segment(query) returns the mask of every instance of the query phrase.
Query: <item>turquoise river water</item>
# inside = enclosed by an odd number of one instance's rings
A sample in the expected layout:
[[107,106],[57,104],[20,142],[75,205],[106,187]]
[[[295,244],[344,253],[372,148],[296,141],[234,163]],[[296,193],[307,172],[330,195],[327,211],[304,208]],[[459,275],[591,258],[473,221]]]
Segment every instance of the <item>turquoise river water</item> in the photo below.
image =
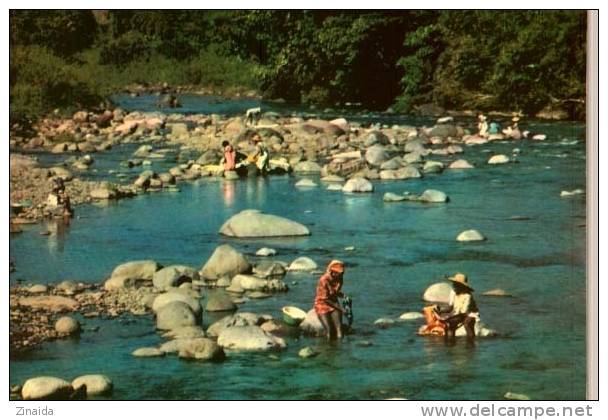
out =
[[[530,122],[527,127],[549,135],[545,142],[503,142],[465,148],[463,157],[477,167],[468,171],[449,171],[417,180],[376,182],[374,194],[348,195],[320,187],[305,189],[295,187],[298,177],[278,176],[229,182],[207,178],[180,185],[180,193],[153,193],[105,205],[84,205],[76,208],[78,216],[68,227],[30,226],[10,238],[10,258],[18,270],[9,276],[12,282],[52,283],[67,279],[88,282],[104,281],[116,265],[129,260],[153,259],[164,265],[185,264],[200,268],[219,244],[228,243],[250,256],[263,245],[277,249],[277,259],[288,262],[300,256],[312,257],[322,267],[333,257],[346,261],[345,290],[354,300],[355,334],[332,346],[314,338],[288,339],[288,349],[277,354],[230,354],[224,363],[208,364],[184,361],[174,357],[140,359],[130,356],[134,349],[163,342],[155,330],[152,316],[81,320],[86,328],[79,339],[55,341],[10,360],[10,383],[21,383],[31,376],[50,375],[70,379],[85,373],[104,373],[111,377],[115,386],[111,399],[382,399],[392,397],[412,399],[500,399],[509,391],[528,395],[534,399],[585,399],[586,212],[585,195],[560,198],[560,191],[586,187],[585,128],[583,124]],[[469,275],[484,322],[501,334],[496,338],[478,339],[476,348],[468,348],[462,339],[453,347],[445,347],[442,340],[416,336],[419,322],[401,322],[386,330],[374,327],[374,320],[422,309],[421,295],[427,286],[458,270]],[[310,228],[311,236],[299,239],[236,240],[219,236],[218,229],[229,216],[251,207],[299,221]],[[318,277],[306,274],[287,274],[288,293],[244,303],[239,310],[280,315],[280,308],[288,304],[310,309]],[[448,204],[383,203],[383,192],[421,192],[428,188],[443,190],[452,198]],[[186,97],[183,112],[237,113],[257,103],[250,101],[209,102],[208,98]],[[97,172],[91,177],[112,178],[106,172],[130,155],[136,146],[128,145],[95,156]],[[348,118],[365,122],[431,124],[431,120],[355,113]],[[515,164],[492,166],[485,163],[492,153],[511,154],[514,147],[522,150]],[[455,241],[459,231],[478,228],[489,239],[483,243],[466,244]],[[152,110],[153,97],[118,98],[126,109]],[[297,353],[303,346],[318,346],[322,351],[317,358],[301,359]],[[509,292],[512,298],[484,297],[481,292],[499,287]],[[56,157],[40,154],[40,161],[51,164]],[[205,326],[217,318],[203,313]],[[48,228],[52,235],[42,237],[39,232]],[[525,216],[525,220],[509,220],[513,216]]]

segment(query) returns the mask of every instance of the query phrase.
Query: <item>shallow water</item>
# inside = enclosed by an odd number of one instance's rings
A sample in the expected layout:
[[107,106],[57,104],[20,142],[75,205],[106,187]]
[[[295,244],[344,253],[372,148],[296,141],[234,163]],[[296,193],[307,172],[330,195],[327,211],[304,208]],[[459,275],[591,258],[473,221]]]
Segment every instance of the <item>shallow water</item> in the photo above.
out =
[[[200,268],[218,244],[228,243],[251,256],[263,245],[276,248],[278,260],[290,261],[299,256],[309,256],[322,266],[335,257],[346,261],[345,291],[354,298],[355,333],[335,346],[313,338],[288,339],[288,350],[274,354],[232,354],[220,365],[189,362],[173,357],[140,360],[129,355],[135,348],[161,343],[151,316],[122,317],[117,320],[83,320],[86,329],[80,339],[51,342],[10,362],[10,383],[20,383],[31,376],[52,375],[70,379],[81,374],[100,371],[110,376],[116,385],[112,399],[376,399],[403,397],[410,399],[500,399],[507,391],[523,393],[534,399],[583,399],[585,395],[585,195],[560,198],[560,191],[585,187],[585,144],[582,124],[536,124],[535,129],[549,134],[546,142],[506,142],[465,148],[463,156],[478,168],[468,171],[449,171],[418,180],[375,182],[375,193],[361,196],[326,190],[324,185],[310,189],[294,188],[297,177],[282,176],[229,182],[206,179],[180,185],[181,193],[153,193],[105,205],[86,205],[77,208],[78,217],[67,227],[50,226],[51,236],[38,235],[46,226],[31,226],[10,238],[10,257],[18,270],[10,276],[11,283],[23,278],[27,282],[56,282],[66,279],[90,282],[103,281],[120,262],[152,258],[163,264],[186,264]],[[421,310],[423,288],[458,270],[469,275],[485,323],[502,334],[501,338],[479,339],[474,349],[467,348],[463,340],[447,349],[440,340],[415,336],[419,322],[404,322],[383,330],[372,325],[378,317],[397,317],[403,312]],[[218,229],[229,216],[249,207],[301,221],[311,229],[311,237],[296,239],[235,240],[219,236]],[[291,291],[267,299],[247,301],[240,309],[279,316],[284,304],[310,308],[317,277],[305,274],[289,274],[285,279]],[[452,199],[448,204],[383,203],[383,192],[421,192],[428,187],[445,191]],[[522,151],[517,163],[492,167],[484,163],[492,153],[510,153],[515,146]],[[459,232],[472,228],[480,230],[489,240],[479,244],[464,244],[454,241]],[[322,353],[314,359],[299,359],[297,351],[307,345],[321,346]],[[515,295],[511,298],[484,297],[480,293],[499,287]],[[529,220],[508,220],[513,216],[527,216]],[[204,313],[205,325],[213,320]],[[374,345],[361,347],[362,340]],[[354,251],[343,250],[352,244]]]

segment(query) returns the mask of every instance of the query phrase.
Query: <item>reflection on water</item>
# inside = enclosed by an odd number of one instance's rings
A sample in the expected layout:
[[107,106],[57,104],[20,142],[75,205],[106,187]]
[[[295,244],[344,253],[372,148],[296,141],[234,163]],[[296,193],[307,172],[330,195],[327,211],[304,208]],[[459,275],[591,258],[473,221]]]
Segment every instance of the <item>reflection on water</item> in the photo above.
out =
[[63,253],[70,224],[70,218],[57,218],[47,221],[44,225],[48,234],[46,235],[49,254],[55,255]]
[[[10,253],[18,272],[10,274],[10,281],[55,282],[70,278],[93,282],[102,282],[118,263],[151,258],[162,264],[185,264],[199,269],[219,243],[229,243],[256,262],[255,251],[265,246],[277,249],[277,260],[289,263],[299,256],[309,256],[321,266],[333,258],[345,260],[348,266],[346,287],[354,302],[355,334],[332,346],[321,339],[288,337],[288,349],[273,355],[230,354],[223,364],[187,363],[172,355],[160,360],[136,360],[130,355],[135,348],[160,344],[151,316],[138,317],[126,326],[115,320],[82,320],[85,329],[79,342],[52,342],[26,358],[10,361],[11,384],[43,373],[69,379],[93,371],[107,373],[116,385],[115,399],[169,399],[178,398],[237,399],[382,398],[397,396],[414,399],[496,399],[511,391],[542,399],[580,399],[585,397],[585,230],[577,226],[585,222],[585,196],[561,198],[560,191],[585,187],[585,161],[571,157],[557,158],[533,153],[536,148],[584,152],[584,143],[554,146],[563,138],[575,138],[584,127],[557,124],[542,127],[551,140],[543,144],[516,142],[491,145],[492,152],[510,154],[514,147],[521,148],[518,164],[488,167],[488,154],[475,147],[466,148],[465,158],[477,167],[471,171],[450,171],[413,180],[374,183],[374,194],[352,195],[326,190],[324,186],[308,190],[293,188],[297,178],[286,176],[258,177],[231,182],[207,178],[180,185],[181,193],[147,194],[105,206],[85,205],[75,209],[81,218],[72,220],[69,226],[51,222],[48,237],[39,235],[40,227],[24,226],[22,234],[10,238]],[[483,322],[504,335],[495,339],[479,339],[476,348],[468,348],[464,337],[448,348],[442,338],[417,337],[418,322],[399,322],[387,329],[378,329],[374,321],[382,317],[396,318],[402,313],[422,309],[421,294],[429,284],[457,271],[466,273],[472,281]],[[233,239],[217,235],[225,220],[247,208],[287,217],[310,227],[311,236],[292,238]],[[262,300],[248,300],[239,310],[281,317],[280,308],[286,304],[310,309],[318,276],[302,273],[288,273],[284,280],[291,290]],[[450,198],[449,204],[383,203],[383,193],[421,192],[430,188],[444,191]],[[460,231],[474,227],[489,239],[480,244],[463,244],[454,240]],[[302,360],[297,352],[306,345],[321,348],[320,356]],[[484,290],[504,289],[514,298],[483,297]],[[206,327],[220,316],[204,312],[203,322]],[[432,156],[447,163],[456,157]],[[100,324],[98,332],[86,328]]]

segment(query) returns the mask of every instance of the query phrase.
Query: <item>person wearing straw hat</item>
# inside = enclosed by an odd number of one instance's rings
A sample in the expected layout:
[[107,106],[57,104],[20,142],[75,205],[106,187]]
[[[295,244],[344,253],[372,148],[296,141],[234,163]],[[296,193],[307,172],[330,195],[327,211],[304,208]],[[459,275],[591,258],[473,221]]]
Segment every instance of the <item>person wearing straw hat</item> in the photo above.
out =
[[512,138],[516,140],[521,140],[522,136],[521,130],[518,126],[518,122],[520,121],[520,115],[516,113],[514,113],[511,120],[512,124],[504,130],[503,131],[503,132],[507,137]]
[[316,293],[314,303],[314,309],[325,331],[328,340],[343,337],[342,328],[342,314],[346,311],[340,306],[338,298],[344,296],[341,291],[343,284],[343,277],[345,269],[344,262],[337,260],[333,260],[328,265],[326,271],[320,278],[316,289]]
[[[441,310],[437,307],[438,318],[442,321],[446,323],[445,336],[446,343],[451,343],[455,341],[455,330],[463,324],[466,331],[469,342],[473,341],[475,337],[475,324],[479,317],[479,313],[477,305],[472,295],[473,290],[469,285],[467,276],[462,273],[456,273],[454,276],[447,278],[452,282],[453,290],[450,295],[449,302],[449,308],[446,310]],[[447,312],[447,316],[441,314]]]
[[478,135],[481,137],[487,137],[488,135],[488,126],[487,119],[484,114],[479,114],[478,117],[478,126],[477,124],[478,130]]

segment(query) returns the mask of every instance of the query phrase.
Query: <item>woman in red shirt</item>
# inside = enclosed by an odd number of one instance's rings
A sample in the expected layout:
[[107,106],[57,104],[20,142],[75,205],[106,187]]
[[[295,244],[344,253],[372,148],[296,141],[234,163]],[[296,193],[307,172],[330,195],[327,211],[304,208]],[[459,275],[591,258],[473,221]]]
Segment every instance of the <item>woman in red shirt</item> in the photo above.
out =
[[341,290],[343,283],[344,263],[334,259],[328,266],[326,271],[320,278],[317,286],[314,307],[316,313],[325,330],[327,338],[331,339],[335,337],[342,338],[342,314],[344,310],[338,302],[338,298],[343,296]]

